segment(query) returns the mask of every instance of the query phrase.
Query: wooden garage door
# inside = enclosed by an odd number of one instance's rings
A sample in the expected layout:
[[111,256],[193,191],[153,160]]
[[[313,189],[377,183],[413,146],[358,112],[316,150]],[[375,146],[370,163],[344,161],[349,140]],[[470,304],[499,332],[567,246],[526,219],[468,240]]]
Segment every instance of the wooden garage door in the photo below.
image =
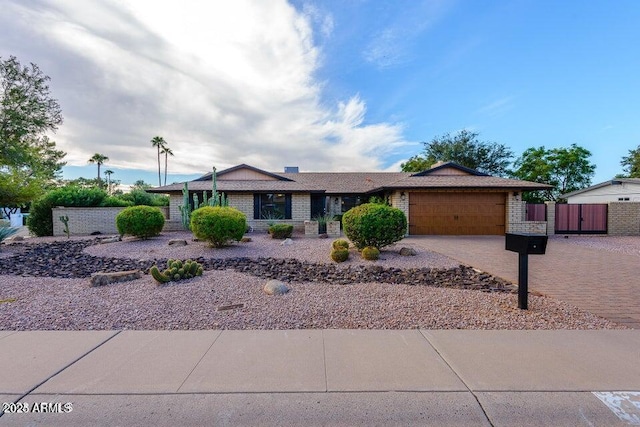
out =
[[417,235],[503,235],[505,231],[505,193],[479,193],[471,192],[467,193],[427,192],[412,192],[409,196],[409,234]]

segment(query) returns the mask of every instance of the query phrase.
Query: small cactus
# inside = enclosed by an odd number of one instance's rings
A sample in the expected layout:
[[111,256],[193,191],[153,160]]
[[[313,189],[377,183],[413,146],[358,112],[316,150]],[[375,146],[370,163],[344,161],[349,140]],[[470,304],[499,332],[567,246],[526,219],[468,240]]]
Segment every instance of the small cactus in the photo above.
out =
[[347,260],[349,256],[349,252],[348,249],[342,248],[338,248],[340,249],[335,249],[331,251],[331,255],[330,255],[332,260],[339,263]]
[[332,247],[334,250],[341,249],[347,249],[348,251],[349,246],[349,242],[343,239],[338,239],[332,242]]
[[372,246],[368,246],[362,249],[362,257],[366,260],[378,260],[380,255],[380,252],[378,248]]
[[156,264],[149,271],[154,279],[161,284],[171,281],[176,281],[189,279],[195,276],[201,276],[203,272],[203,268],[201,264],[195,261],[189,260],[184,261],[179,260],[169,259],[167,262],[166,269],[161,272]]

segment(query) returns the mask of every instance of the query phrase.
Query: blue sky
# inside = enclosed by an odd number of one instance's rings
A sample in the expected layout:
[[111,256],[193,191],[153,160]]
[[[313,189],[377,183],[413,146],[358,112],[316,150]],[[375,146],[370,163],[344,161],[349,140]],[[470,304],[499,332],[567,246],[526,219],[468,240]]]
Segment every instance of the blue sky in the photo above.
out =
[[149,141],[155,135],[163,135],[176,155],[169,162],[169,183],[206,173],[213,165],[222,168],[244,163],[276,171],[287,165],[298,165],[302,171],[335,170],[398,170],[400,162],[421,151],[421,142],[466,128],[480,133],[480,139],[505,144],[518,155],[530,146],[567,147],[574,142],[590,150],[597,168],[593,183],[604,181],[621,172],[620,159],[640,143],[640,48],[640,1],[454,1],[450,0],[261,1],[178,2],[141,0],[135,2],[55,0],[0,0],[0,56],[16,55],[22,62],[35,62],[52,78],[51,90],[62,106],[65,122],[53,138],[68,154],[64,177],[93,176],[96,168],[85,162],[96,151],[111,157],[107,165],[124,184],[140,179],[157,184],[157,162]]

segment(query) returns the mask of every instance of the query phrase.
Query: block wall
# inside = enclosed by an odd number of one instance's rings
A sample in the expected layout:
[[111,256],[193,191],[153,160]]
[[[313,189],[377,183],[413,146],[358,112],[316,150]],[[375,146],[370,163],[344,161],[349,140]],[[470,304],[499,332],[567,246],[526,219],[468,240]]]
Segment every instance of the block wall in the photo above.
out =
[[608,209],[608,235],[640,235],[640,203],[632,202],[610,202]]
[[71,235],[87,235],[95,232],[99,232],[103,234],[118,234],[115,222],[115,216],[125,208],[121,207],[81,207],[77,208],[71,207],[59,207],[52,209],[53,231],[53,236],[65,236],[64,225],[59,219],[60,216],[68,216],[69,219],[68,224]]

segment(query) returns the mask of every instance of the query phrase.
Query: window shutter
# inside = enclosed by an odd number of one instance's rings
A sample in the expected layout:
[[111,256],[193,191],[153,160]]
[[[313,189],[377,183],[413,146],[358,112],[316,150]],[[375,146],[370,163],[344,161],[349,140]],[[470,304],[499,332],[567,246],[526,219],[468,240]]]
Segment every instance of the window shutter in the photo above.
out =
[[254,219],[260,219],[260,194],[255,193],[254,195],[253,193],[253,199],[254,215]]
[[285,219],[292,219],[292,194],[290,193],[286,193],[285,196]]

